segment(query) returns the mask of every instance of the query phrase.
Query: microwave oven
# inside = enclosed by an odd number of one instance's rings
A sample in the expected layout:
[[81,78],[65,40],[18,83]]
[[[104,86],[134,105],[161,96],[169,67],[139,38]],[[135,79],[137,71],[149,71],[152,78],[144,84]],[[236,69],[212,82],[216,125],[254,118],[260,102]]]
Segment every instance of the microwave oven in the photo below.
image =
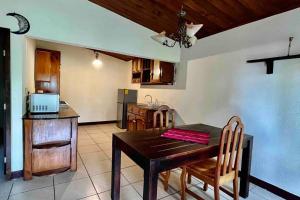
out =
[[31,113],[55,113],[59,112],[59,96],[58,94],[50,93],[44,93],[40,94],[38,93],[34,93],[32,94],[31,94],[29,99],[30,103],[29,102],[30,108],[31,109],[29,109]]

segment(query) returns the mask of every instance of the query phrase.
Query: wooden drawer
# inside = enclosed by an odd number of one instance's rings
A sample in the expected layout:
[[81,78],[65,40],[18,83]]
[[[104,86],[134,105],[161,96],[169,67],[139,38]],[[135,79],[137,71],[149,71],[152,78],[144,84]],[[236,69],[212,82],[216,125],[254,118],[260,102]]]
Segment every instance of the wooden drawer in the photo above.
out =
[[65,141],[70,141],[71,137],[71,123],[70,119],[60,119],[58,120],[35,120],[33,121],[32,132],[32,141],[33,145],[37,145],[46,144]]
[[139,111],[139,115],[143,116],[144,118],[147,112],[147,110],[145,109],[140,109]]
[[137,114],[139,114],[140,110],[141,109],[136,106],[134,106],[132,110],[132,113]]
[[134,105],[130,104],[129,103],[127,108],[128,110],[126,111],[132,113],[133,111],[133,109]]
[[127,120],[135,120],[135,115],[130,113],[128,113],[127,116]]
[[35,173],[44,172],[57,169],[66,168],[70,167],[71,164],[70,159],[71,161],[70,154],[70,145],[66,145],[66,146],[50,148],[51,149],[33,149],[32,152],[32,173]]

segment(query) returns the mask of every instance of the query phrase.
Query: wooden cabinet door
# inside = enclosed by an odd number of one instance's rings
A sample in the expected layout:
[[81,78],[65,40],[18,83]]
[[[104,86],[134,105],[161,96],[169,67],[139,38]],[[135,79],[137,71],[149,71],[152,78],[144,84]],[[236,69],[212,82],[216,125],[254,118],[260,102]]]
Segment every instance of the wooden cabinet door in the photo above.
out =
[[140,58],[136,58],[132,60],[132,72],[141,72],[141,59]]
[[160,67],[161,79],[160,79],[162,83],[172,83],[172,85],[174,81],[174,77],[175,71],[174,64],[172,63],[160,61]]
[[160,62],[159,60],[155,60],[154,59],[153,64],[151,71],[151,82],[155,83],[156,82],[161,82],[161,71]]
[[139,116],[137,116],[136,119],[136,130],[145,130],[146,128],[146,126],[144,118],[143,118]]
[[60,52],[56,51],[41,49],[37,49],[36,51],[35,74],[35,89],[37,93],[40,89],[41,90],[45,93],[55,93],[59,94],[60,92]]
[[41,81],[50,82],[51,78],[51,52],[42,50],[36,50],[35,67],[35,80],[37,81]]
[[135,131],[136,129],[136,123],[135,116],[134,114],[128,113],[127,118],[127,131]]

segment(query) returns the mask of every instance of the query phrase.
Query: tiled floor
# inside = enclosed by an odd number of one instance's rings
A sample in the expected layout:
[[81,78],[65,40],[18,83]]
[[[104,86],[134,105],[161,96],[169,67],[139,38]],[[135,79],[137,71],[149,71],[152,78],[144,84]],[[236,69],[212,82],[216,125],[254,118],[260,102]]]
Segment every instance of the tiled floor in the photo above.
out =
[[[10,181],[0,181],[0,200],[74,200],[78,199],[89,200],[106,200],[110,199],[111,178],[111,148],[112,133],[123,131],[112,124],[105,125],[79,126],[78,157],[78,168],[77,172],[67,172],[51,176],[37,177],[30,181],[24,181],[21,179]],[[136,165],[126,155],[122,154],[121,200],[141,200],[143,191],[143,170]],[[180,200],[179,192],[180,186],[179,180],[180,170],[173,170],[170,179],[170,186],[168,192],[164,191],[160,181],[158,185],[158,198],[165,200]],[[251,185],[249,200],[273,200],[282,199],[275,195],[257,186]],[[194,179],[189,187],[205,199],[209,200],[213,200],[213,191],[211,187],[206,193],[200,189],[203,185],[201,181]],[[221,192],[221,200],[233,199]],[[194,198],[188,196],[189,200]]]

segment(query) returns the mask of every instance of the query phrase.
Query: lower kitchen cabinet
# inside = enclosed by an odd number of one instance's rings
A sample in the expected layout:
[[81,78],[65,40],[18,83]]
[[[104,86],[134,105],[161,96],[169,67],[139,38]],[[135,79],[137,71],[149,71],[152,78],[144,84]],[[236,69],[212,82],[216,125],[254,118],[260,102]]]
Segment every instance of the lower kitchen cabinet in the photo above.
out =
[[127,119],[127,130],[130,131],[141,130],[153,128],[153,118],[154,112],[158,109],[155,109],[148,107],[144,105],[134,104],[128,104]]
[[52,174],[65,171],[69,169],[72,171],[77,171],[77,136],[78,114],[73,111],[70,107],[66,108],[61,108],[58,114],[37,114],[33,115],[29,114],[25,114],[23,118],[23,124],[24,136],[23,140],[24,146],[24,179],[28,180],[32,179],[33,174],[38,176]]

